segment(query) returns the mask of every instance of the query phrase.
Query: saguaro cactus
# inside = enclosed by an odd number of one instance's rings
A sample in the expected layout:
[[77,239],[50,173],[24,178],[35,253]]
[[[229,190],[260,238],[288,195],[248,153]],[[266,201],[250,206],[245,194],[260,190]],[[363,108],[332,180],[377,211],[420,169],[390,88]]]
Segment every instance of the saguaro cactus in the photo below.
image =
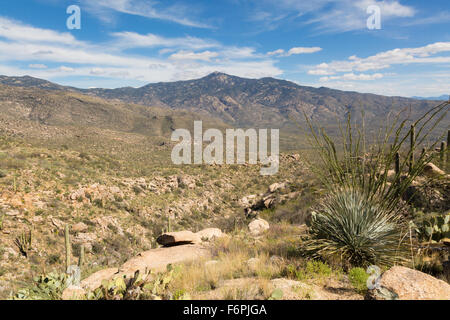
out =
[[450,149],[449,144],[450,146],[450,130],[448,130],[447,139],[447,148],[448,152]]
[[395,155],[395,170],[396,174],[399,174],[400,170],[400,156],[398,151]]
[[80,250],[80,252],[79,263],[78,263],[80,270],[84,264],[85,260],[85,250],[84,245],[81,245]]
[[66,273],[71,263],[71,249],[70,238],[69,229],[69,225],[66,225],[65,228],[65,240],[66,258]]

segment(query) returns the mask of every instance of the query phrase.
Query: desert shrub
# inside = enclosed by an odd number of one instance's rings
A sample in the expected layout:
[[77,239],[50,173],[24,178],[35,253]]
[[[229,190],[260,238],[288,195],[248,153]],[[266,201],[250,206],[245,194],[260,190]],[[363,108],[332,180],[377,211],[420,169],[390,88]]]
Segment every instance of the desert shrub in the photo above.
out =
[[333,272],[329,265],[323,261],[315,260],[310,260],[305,263],[296,263],[298,264],[293,263],[289,264],[283,268],[280,272],[281,276],[291,278],[302,281],[309,279],[317,279],[329,277]]
[[363,293],[368,290],[367,289],[367,280],[369,276],[369,275],[363,268],[357,267],[358,268],[353,268],[349,270],[348,276],[349,280],[353,286],[358,292]]
[[383,265],[392,265],[397,262],[403,261],[406,254],[406,248],[404,244],[401,217],[394,212],[390,212],[381,208],[356,191],[349,191],[345,190],[327,197],[319,211],[313,213],[310,231],[311,239],[304,242],[305,253],[316,258],[326,258],[339,257],[345,265],[346,261],[353,266]]
[[53,265],[61,262],[60,257],[61,259],[61,257],[59,253],[55,253],[55,254],[48,255],[50,256],[46,259],[46,263],[50,264],[48,265]]

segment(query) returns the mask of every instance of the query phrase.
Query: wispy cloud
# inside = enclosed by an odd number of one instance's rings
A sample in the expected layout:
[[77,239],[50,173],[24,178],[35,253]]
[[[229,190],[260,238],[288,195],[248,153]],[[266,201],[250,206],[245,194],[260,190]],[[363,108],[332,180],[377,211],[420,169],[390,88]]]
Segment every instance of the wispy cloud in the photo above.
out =
[[410,18],[415,16],[417,11],[414,7],[402,4],[400,0],[321,0],[309,1],[287,0],[263,0],[258,2],[257,6],[263,6],[263,11],[258,15],[262,17],[266,14],[264,23],[268,25],[268,20],[274,19],[274,23],[276,18],[281,16],[288,17],[296,16],[302,24],[310,25],[319,33],[334,33],[361,30],[365,29],[368,16],[366,9],[371,5],[376,5],[380,7],[383,22],[387,22],[396,18]]
[[132,32],[123,31],[110,34],[114,37],[114,45],[121,48],[160,47],[172,48],[175,47],[188,48],[196,50],[210,48],[219,47],[220,45],[216,40],[207,40],[189,36],[181,38],[169,38],[150,33],[144,35]]
[[151,0],[98,0],[94,1],[90,0],[78,0],[90,10],[96,13],[97,16],[101,19],[109,20],[108,14],[113,11],[121,13],[155,19],[168,21],[186,26],[200,28],[212,28],[212,26],[197,19],[190,17],[194,10],[192,5],[188,6],[180,4],[168,5],[162,5],[163,2]]

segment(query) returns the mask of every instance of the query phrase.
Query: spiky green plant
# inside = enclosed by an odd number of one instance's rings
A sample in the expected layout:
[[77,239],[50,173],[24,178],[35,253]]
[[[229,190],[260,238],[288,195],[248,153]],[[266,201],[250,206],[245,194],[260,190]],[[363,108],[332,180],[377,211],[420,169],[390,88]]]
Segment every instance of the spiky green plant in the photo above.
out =
[[337,193],[329,195],[322,205],[319,211],[313,214],[310,231],[311,239],[303,243],[305,252],[315,258],[339,257],[344,265],[348,263],[353,266],[360,266],[377,265],[381,266],[390,265],[404,261],[407,251],[402,239],[403,233],[399,215],[385,211],[359,192],[354,190],[343,190]]
[[[415,160],[413,153],[428,140],[435,127],[446,117],[450,103],[446,102],[431,109],[411,125],[411,129],[407,130],[407,120],[399,121],[402,114],[398,114],[391,123],[382,128],[375,137],[366,135],[363,112],[361,125],[354,124],[349,113],[345,129],[340,124],[341,143],[337,144],[327,134],[323,128],[314,124],[306,117],[311,132],[307,137],[314,149],[318,150],[318,157],[322,161],[313,160],[308,165],[322,182],[329,195],[318,214],[312,220],[311,233],[312,239],[308,241],[306,250],[321,258],[337,255],[348,260],[351,264],[356,266],[376,263],[382,265],[391,265],[402,258],[404,235],[407,231],[400,218],[400,202],[411,183],[422,173],[424,168],[435,156],[434,149],[439,140],[428,144],[428,152],[423,152]],[[394,175],[388,179],[395,167]],[[399,159],[399,154],[403,154],[402,160]]]

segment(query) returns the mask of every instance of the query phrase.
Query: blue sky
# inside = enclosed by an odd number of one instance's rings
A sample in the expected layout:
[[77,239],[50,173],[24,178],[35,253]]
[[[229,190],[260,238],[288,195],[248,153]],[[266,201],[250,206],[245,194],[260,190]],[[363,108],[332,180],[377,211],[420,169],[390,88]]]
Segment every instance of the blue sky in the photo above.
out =
[[[450,5],[448,0],[310,0],[195,0],[185,1],[159,0],[17,0],[0,2],[0,75],[29,75],[68,85],[85,88],[102,87],[142,86],[150,82],[184,80],[202,77],[214,71],[219,71],[243,77],[258,78],[267,76],[294,81],[298,84],[388,95],[417,96],[436,96],[450,93]],[[65,12],[69,5],[78,5],[81,10],[81,29],[69,30],[65,23],[70,15]],[[381,29],[369,30],[367,26],[367,8],[372,5],[380,7]]]

